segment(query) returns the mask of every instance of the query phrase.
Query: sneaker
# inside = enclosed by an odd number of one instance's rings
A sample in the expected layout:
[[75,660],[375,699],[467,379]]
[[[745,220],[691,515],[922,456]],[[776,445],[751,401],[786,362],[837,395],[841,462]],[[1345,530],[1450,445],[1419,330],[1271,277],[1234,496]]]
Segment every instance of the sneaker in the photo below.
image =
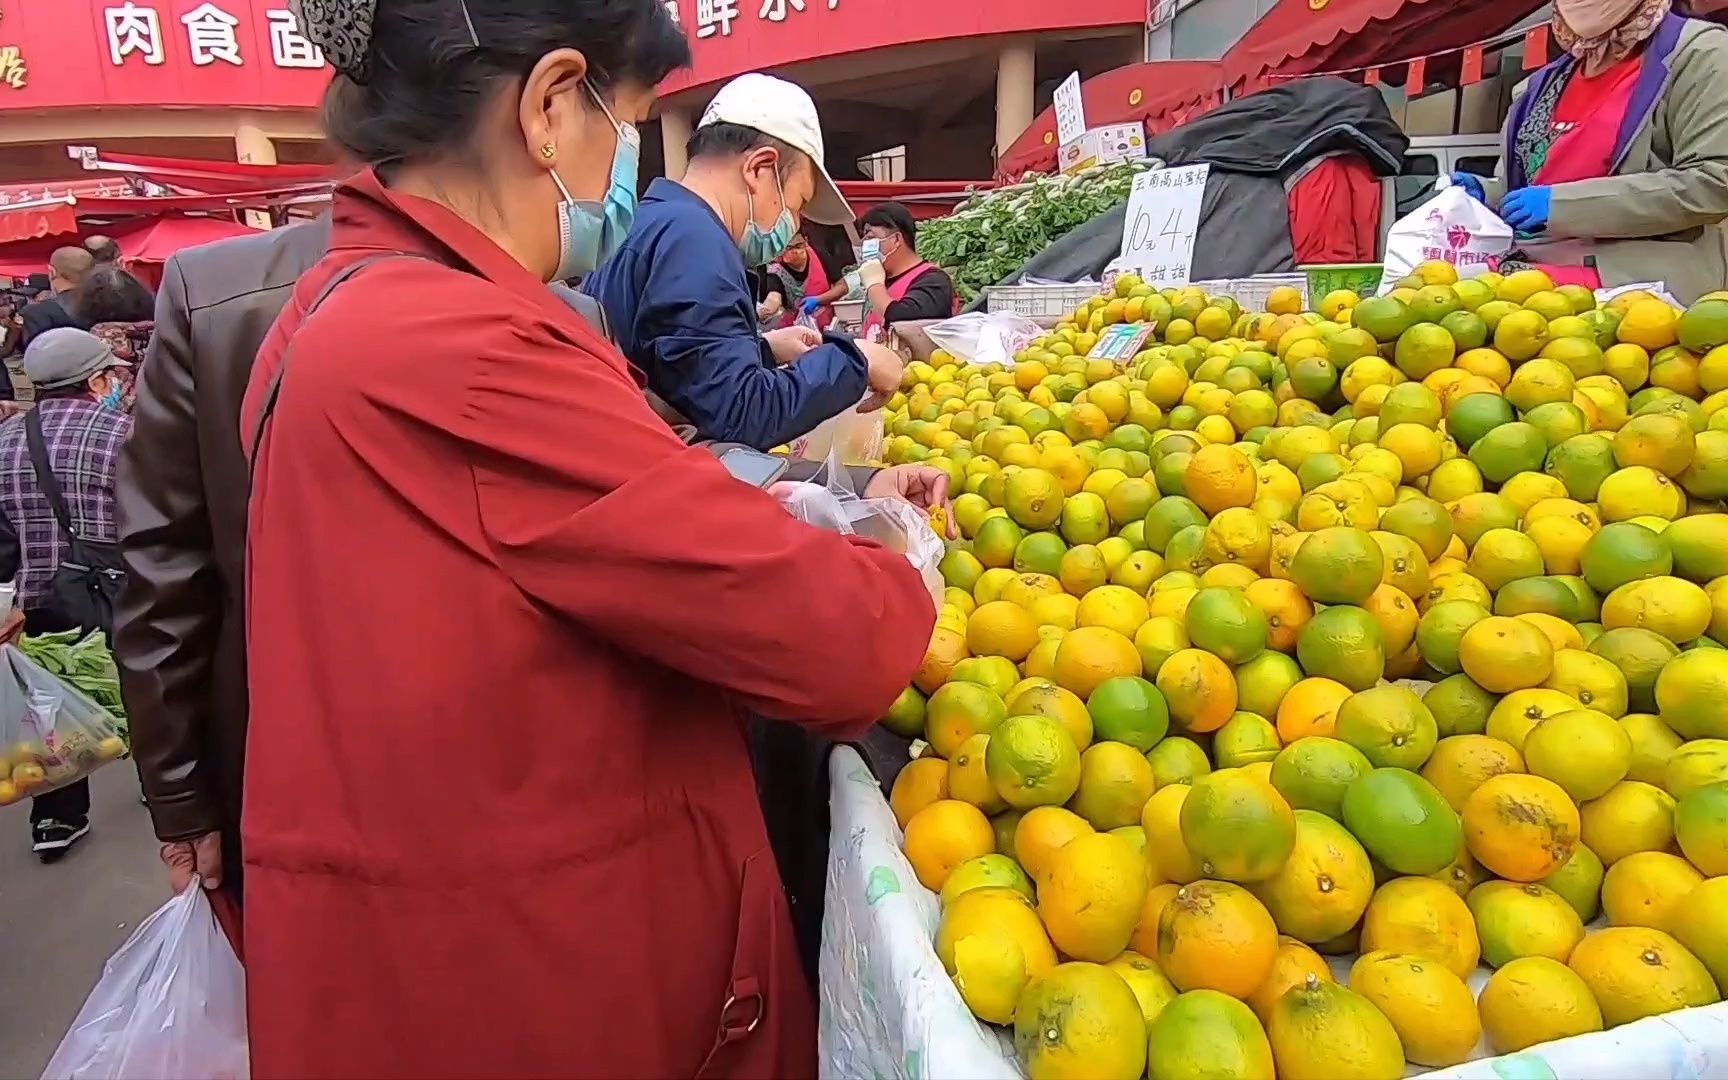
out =
[[33,824],[33,851],[45,862],[53,861],[61,856],[90,831],[88,819],[70,822],[46,818]]

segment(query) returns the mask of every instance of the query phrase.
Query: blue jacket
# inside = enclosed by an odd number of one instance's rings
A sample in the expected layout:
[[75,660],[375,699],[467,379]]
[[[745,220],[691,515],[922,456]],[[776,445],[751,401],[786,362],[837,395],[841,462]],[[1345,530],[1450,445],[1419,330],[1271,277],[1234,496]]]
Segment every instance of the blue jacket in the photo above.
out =
[[758,332],[755,304],[740,251],[716,213],[696,195],[667,179],[655,179],[648,188],[623,247],[583,282],[582,289],[602,303],[619,348],[645,375],[651,390],[679,411],[705,439],[740,442],[764,450],[786,443],[858,403],[867,392],[866,362],[854,343],[834,335],[789,366],[775,366],[769,347]]

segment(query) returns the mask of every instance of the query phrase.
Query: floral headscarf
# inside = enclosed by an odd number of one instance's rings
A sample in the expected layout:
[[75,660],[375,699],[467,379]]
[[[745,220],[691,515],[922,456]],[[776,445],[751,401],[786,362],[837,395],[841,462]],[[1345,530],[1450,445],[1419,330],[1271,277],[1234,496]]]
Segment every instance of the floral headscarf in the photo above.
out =
[[1556,0],[1552,25],[1556,41],[1579,62],[1585,76],[1598,74],[1628,56],[1653,35],[1672,7],[1672,0]]

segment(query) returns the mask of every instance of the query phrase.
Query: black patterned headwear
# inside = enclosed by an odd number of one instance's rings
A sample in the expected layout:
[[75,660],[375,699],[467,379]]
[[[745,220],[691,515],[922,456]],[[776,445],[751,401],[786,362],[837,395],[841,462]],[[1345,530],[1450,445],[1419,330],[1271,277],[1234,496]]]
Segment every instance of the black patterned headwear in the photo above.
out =
[[[320,48],[335,69],[354,82],[365,83],[370,75],[369,55],[378,0],[290,0],[299,18],[303,34]],[[453,0],[460,13],[471,44],[478,49],[479,43],[465,0]]]

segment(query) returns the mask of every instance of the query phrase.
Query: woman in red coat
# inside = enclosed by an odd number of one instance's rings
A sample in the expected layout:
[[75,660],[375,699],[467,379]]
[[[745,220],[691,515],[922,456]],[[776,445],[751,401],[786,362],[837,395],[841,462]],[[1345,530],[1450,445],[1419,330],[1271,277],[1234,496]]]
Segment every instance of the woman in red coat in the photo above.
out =
[[627,362],[545,286],[589,270],[627,226],[634,199],[634,122],[647,115],[654,84],[689,54],[660,0],[466,0],[378,0],[370,18],[355,18],[356,0],[305,0],[306,27],[340,71],[327,114],[332,137],[368,168],[337,190],[330,254],[304,277],[262,348],[240,430],[254,458],[248,561],[251,724],[243,828],[248,894],[245,942],[253,1074],[262,1077],[798,1076],[814,1073],[814,1013],[756,797],[745,738],[744,711],[799,720],[840,738],[860,735],[917,668],[935,618],[928,592],[900,554],[797,524],[768,495],[735,480],[704,450],[685,447],[650,409]]

